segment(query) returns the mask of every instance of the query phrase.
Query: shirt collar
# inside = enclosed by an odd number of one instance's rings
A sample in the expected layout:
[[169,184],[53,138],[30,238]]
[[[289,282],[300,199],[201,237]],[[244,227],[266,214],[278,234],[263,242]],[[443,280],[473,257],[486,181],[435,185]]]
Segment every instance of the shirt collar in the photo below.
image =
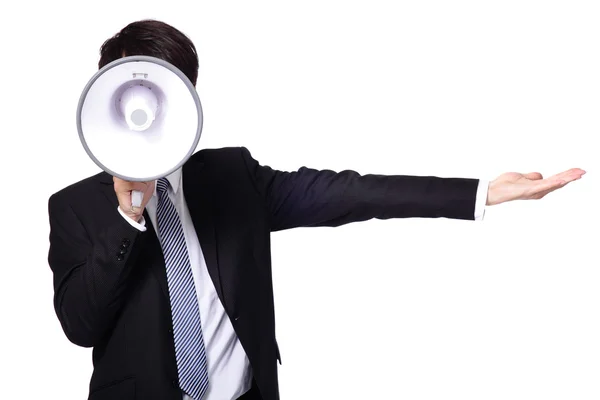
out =
[[[166,178],[169,182],[174,193],[176,194],[181,185],[181,177],[182,173],[181,168],[178,168],[178,169],[166,177]],[[157,196],[157,191],[156,186],[155,184],[154,195],[155,196]]]

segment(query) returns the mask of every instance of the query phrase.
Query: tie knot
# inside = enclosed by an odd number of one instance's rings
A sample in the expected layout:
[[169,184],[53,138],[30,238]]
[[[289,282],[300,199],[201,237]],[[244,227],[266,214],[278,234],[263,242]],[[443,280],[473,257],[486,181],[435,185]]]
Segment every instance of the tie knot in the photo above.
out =
[[159,196],[164,194],[167,190],[170,184],[169,183],[168,179],[164,178],[159,178],[156,183],[157,189]]

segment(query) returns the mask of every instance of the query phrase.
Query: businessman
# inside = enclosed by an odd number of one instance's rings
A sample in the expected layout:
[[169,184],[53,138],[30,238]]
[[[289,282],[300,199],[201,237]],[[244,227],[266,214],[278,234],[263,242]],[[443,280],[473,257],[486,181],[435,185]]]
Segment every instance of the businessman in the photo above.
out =
[[[89,400],[274,400],[279,399],[277,363],[280,357],[276,339],[270,249],[270,233],[297,227],[335,226],[372,219],[423,218],[482,219],[484,207],[516,200],[538,199],[580,177],[586,172],[575,168],[544,180],[540,174],[507,173],[488,183],[473,179],[403,176],[361,175],[350,170],[339,172],[304,168],[291,172],[277,171],[256,161],[245,147],[199,150],[177,172],[153,182],[129,183],[103,172],[60,190],[49,198],[50,243],[48,261],[53,273],[55,311],[67,338],[76,345],[93,348],[93,370],[89,390]],[[99,68],[126,55],[146,55],[164,59],[179,68],[195,86],[199,62],[194,45],[180,30],[159,21],[145,20],[129,24],[101,46]],[[131,190],[144,192],[142,206],[131,208]]]

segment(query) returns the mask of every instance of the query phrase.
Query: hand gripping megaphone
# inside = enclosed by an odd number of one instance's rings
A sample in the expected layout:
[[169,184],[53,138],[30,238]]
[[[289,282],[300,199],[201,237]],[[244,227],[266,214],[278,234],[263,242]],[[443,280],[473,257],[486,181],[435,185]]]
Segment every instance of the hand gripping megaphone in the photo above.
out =
[[[92,76],[82,92],[77,109],[77,128],[82,145],[91,159],[102,169],[111,175],[129,181],[151,181],[168,175],[183,165],[194,152],[201,136],[203,117],[201,104],[196,89],[189,79],[177,68],[164,60],[147,56],[127,56],[109,63]],[[141,207],[143,192],[132,191],[132,206]]]

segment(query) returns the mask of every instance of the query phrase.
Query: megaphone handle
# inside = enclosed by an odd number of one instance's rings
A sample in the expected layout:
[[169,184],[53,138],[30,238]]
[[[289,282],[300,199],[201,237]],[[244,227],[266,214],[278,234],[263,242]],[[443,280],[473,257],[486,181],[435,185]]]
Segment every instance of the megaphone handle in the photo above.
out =
[[131,195],[132,201],[132,207],[141,207],[142,202],[143,198],[143,192],[135,190],[133,190]]

